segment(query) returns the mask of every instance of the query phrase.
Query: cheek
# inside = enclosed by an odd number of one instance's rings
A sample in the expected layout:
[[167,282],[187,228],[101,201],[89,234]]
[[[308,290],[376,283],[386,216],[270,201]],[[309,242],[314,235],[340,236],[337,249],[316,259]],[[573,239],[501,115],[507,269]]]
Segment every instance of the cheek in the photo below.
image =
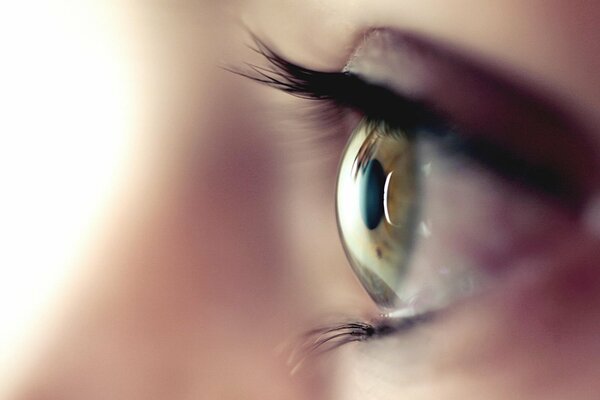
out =
[[[518,265],[520,269],[506,286],[501,285],[478,304],[457,312],[457,319],[448,318],[447,336],[439,341],[437,348],[441,354],[437,364],[440,375],[455,375],[473,392],[487,390],[498,394],[498,398],[535,398],[558,399],[570,398],[581,399],[594,398],[600,389],[596,377],[596,365],[600,357],[600,346],[596,333],[600,327],[600,316],[594,306],[599,300],[600,276],[596,267],[598,262],[597,243],[575,232],[572,244],[549,250],[536,268],[527,269],[528,264]],[[465,388],[456,385],[452,390],[458,394]]]

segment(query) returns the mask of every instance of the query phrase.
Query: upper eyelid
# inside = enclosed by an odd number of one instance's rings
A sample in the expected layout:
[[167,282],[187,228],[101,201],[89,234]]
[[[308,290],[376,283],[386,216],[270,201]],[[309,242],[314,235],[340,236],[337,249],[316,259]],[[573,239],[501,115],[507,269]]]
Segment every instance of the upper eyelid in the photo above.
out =
[[[581,200],[588,198],[598,180],[597,157],[587,129],[544,95],[505,73],[446,47],[415,35],[384,29],[374,29],[367,33],[361,44],[354,53],[343,72],[310,70],[287,60],[255,37],[258,49],[268,59],[272,68],[255,67],[254,73],[242,74],[303,98],[330,101],[357,109],[371,118],[389,120],[393,118],[404,125],[439,116],[446,122],[461,128],[461,135],[472,135],[514,150],[530,159],[534,164],[554,166],[571,179],[581,192],[576,197]],[[582,204],[575,204],[578,210]]]
[[[440,113],[447,120],[462,128],[461,134],[484,137],[525,154],[539,164],[555,164],[576,180],[580,187],[591,190],[599,179],[596,166],[598,158],[591,140],[591,131],[566,111],[566,107],[559,105],[553,96],[519,78],[518,74],[505,71],[443,45],[418,36],[384,29],[373,31],[355,53],[346,69],[362,76],[371,82],[391,87],[396,92],[418,100]],[[379,68],[380,74],[373,73],[374,66]]]

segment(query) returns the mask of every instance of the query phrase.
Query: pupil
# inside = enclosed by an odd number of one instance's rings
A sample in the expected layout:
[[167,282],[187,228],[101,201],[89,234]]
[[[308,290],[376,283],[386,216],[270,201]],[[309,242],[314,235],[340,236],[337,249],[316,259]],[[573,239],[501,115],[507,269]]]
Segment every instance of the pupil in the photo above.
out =
[[359,206],[362,219],[369,230],[375,229],[379,224],[384,214],[384,196],[385,174],[381,163],[376,159],[371,159],[364,168],[363,178],[360,184],[360,190]]

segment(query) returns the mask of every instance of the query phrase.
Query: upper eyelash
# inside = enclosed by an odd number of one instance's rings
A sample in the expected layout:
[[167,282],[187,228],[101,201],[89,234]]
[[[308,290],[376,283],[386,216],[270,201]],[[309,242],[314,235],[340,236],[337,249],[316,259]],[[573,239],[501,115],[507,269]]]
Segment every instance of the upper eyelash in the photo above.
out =
[[256,47],[250,47],[264,57],[269,63],[271,68],[262,67],[252,64],[246,64],[252,72],[245,72],[241,70],[233,70],[233,72],[300,98],[314,100],[337,101],[338,96],[334,95],[338,86],[336,81],[346,79],[347,73],[339,72],[327,72],[312,70],[301,66],[286,59],[258,38],[253,36],[253,39]]
[[325,71],[318,71],[304,67],[288,60],[260,39],[253,35],[255,46],[250,48],[262,55],[269,62],[269,67],[263,67],[252,64],[246,64],[249,70],[229,69],[227,70],[287,93],[299,98],[331,103],[339,108],[348,108],[357,110],[366,117],[373,120],[384,121],[396,128],[407,130],[425,124],[429,126],[440,124],[442,120],[431,107],[422,103],[397,94],[385,87],[369,83],[359,76],[348,71],[329,72]]

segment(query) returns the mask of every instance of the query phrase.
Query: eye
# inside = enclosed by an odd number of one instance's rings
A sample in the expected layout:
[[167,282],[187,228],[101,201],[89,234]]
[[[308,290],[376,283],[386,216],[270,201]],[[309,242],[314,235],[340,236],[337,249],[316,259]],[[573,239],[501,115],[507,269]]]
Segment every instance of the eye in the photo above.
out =
[[351,265],[356,275],[374,301],[383,308],[392,309],[399,305],[397,290],[406,274],[414,237],[417,218],[419,161],[414,143],[399,132],[394,133],[383,124],[373,123],[365,120],[360,123],[354,132],[343,154],[338,176],[336,202],[338,225],[342,241]]
[[342,72],[314,71],[288,61],[257,40],[258,50],[265,55],[272,68],[252,67],[252,71],[238,73],[305,99],[314,100],[338,111],[352,109],[364,117],[351,135],[342,157],[337,180],[336,203],[339,232],[352,269],[372,299],[390,316],[419,316],[445,308],[459,298],[496,285],[511,269],[534,271],[553,250],[569,243],[597,189],[599,158],[589,140],[591,134],[545,96],[491,68],[418,37],[387,30],[375,30],[367,35]]
[[[418,102],[407,101],[376,89],[371,101],[361,102],[359,108],[366,117],[354,130],[343,153],[337,178],[336,207],[339,232],[349,262],[355,274],[374,302],[389,315],[417,315],[444,308],[460,298],[482,290],[502,278],[512,269],[533,269],[545,255],[569,242],[568,235],[578,223],[577,219],[595,181],[594,156],[582,144],[580,129],[540,97],[450,55],[424,49],[419,41],[411,43],[388,32],[379,32],[367,39],[365,45],[357,51],[346,70],[364,80],[394,88],[395,94],[407,93]],[[454,95],[449,95],[453,90],[448,81],[463,89]],[[486,98],[474,108],[472,98]]]
[[[337,219],[341,239],[352,269],[367,292],[377,305],[389,312],[401,310],[406,316],[428,312],[445,306],[459,296],[469,294],[482,285],[485,277],[484,265],[491,261],[506,260],[508,255],[493,251],[500,243],[518,235],[520,231],[532,230],[532,226],[541,222],[532,217],[534,207],[510,184],[502,185],[499,177],[486,171],[449,146],[448,133],[441,139],[423,128],[396,129],[385,123],[365,119],[355,129],[343,154],[338,175],[336,199]],[[522,211],[525,207],[529,221],[521,220],[519,227],[501,218],[510,218],[514,210]],[[477,233],[478,240],[470,239],[472,233]],[[487,191],[492,185],[496,185],[494,193]],[[504,249],[506,253],[516,248],[512,243],[510,249]]]
[[469,143],[452,131],[438,133],[439,128],[393,128],[389,124],[365,119],[355,129],[342,156],[337,183],[336,206],[340,236],[352,269],[371,298],[386,312],[401,311],[405,315],[415,315],[443,308],[459,297],[468,295],[482,288],[491,277],[497,278],[516,263],[543,252],[545,246],[560,245],[561,233],[569,230],[570,218],[564,208],[539,191],[518,183],[486,165],[485,160],[475,159],[468,153]]

